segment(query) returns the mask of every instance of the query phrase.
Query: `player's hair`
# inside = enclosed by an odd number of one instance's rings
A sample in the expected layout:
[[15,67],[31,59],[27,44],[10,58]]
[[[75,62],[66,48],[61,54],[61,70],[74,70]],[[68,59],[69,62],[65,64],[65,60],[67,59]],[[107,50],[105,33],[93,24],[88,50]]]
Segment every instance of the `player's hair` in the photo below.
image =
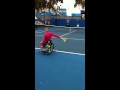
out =
[[45,30],[47,33],[49,31],[47,27],[46,26]]

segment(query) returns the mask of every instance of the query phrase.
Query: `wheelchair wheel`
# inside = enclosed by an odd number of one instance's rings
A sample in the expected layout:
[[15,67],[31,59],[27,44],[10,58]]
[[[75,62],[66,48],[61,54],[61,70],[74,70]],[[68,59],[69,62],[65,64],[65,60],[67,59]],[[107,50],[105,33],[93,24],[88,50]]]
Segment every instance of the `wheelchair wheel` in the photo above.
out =
[[51,46],[54,50],[55,47],[53,43],[51,43]]
[[41,50],[41,53],[45,55],[49,55],[53,52],[54,46],[54,44],[52,43],[46,43],[44,47],[46,50],[45,51]]

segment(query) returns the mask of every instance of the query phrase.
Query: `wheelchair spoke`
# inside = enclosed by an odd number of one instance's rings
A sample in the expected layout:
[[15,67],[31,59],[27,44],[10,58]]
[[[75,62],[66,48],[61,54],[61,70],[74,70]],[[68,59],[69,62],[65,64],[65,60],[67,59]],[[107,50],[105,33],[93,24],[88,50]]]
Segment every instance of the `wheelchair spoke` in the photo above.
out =
[[43,54],[49,55],[53,52],[54,46],[54,44],[52,43],[45,43],[44,48],[45,48],[43,52],[42,50]]

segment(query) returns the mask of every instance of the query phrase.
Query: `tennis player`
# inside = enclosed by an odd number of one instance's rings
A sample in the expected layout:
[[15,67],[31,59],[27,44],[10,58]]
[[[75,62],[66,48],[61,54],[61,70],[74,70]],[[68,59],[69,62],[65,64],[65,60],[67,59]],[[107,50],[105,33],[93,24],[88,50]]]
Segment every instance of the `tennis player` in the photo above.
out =
[[75,27],[79,27],[78,20],[77,21],[77,26]]
[[51,38],[52,36],[57,38],[62,39],[62,37],[55,34],[49,31],[48,28],[45,28],[45,32],[46,32],[44,35],[44,37],[42,41],[40,42],[40,46],[43,50],[44,48],[44,44],[49,41],[51,42]]
[[79,24],[77,24],[77,27],[79,27]]

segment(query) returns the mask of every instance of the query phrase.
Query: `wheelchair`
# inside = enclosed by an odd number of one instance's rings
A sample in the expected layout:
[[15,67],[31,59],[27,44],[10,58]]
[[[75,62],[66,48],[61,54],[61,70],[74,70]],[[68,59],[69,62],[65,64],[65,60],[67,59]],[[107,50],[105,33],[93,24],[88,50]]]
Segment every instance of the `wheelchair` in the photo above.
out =
[[52,54],[53,51],[55,46],[54,45],[52,42],[53,41],[49,41],[45,43],[43,49],[40,49],[40,51],[38,51],[45,55],[49,55]]

